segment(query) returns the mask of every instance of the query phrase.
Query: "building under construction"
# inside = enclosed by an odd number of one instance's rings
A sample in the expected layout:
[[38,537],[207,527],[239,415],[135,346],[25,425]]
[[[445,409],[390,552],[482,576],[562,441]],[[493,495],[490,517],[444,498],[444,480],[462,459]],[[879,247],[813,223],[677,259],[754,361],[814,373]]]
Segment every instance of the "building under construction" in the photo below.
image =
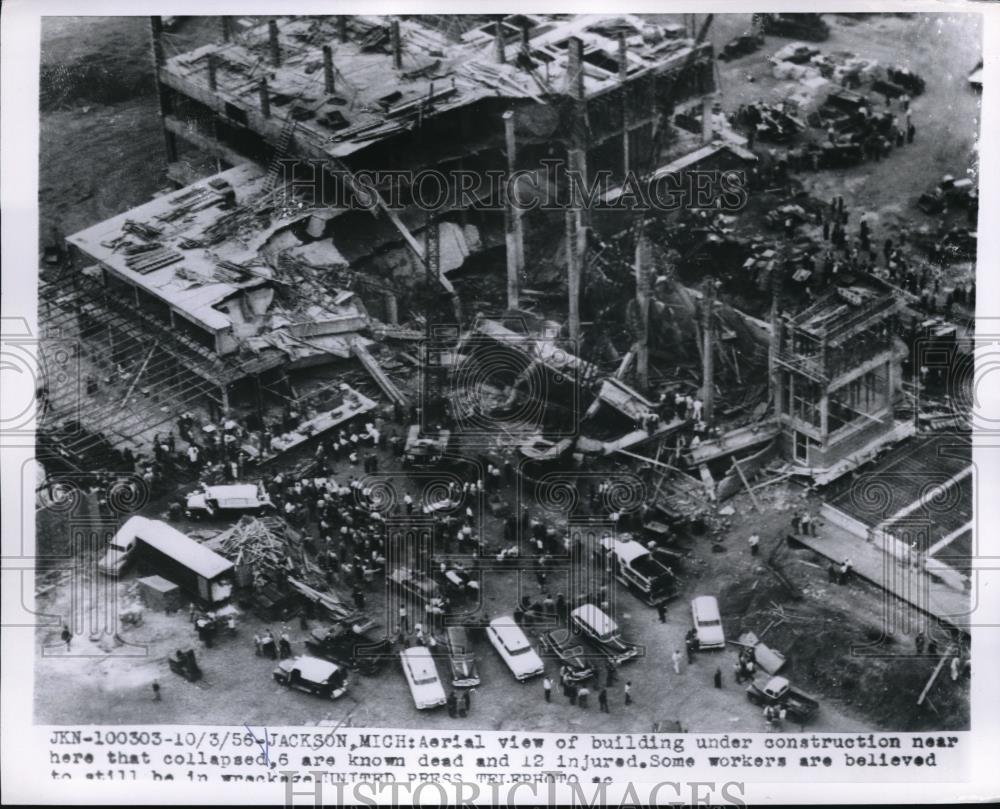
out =
[[[234,391],[263,418],[267,397],[296,398],[287,372],[335,358],[360,357],[394,405],[411,404],[368,353],[372,335],[413,340],[424,334],[399,327],[399,309],[437,320],[430,307],[436,299],[446,320],[462,317],[449,273],[483,256],[493,256],[506,289],[493,306],[517,310],[522,286],[532,280],[525,243],[551,244],[552,216],[524,214],[503,196],[500,205],[475,205],[478,189],[461,196],[452,187],[431,215],[415,202],[406,178],[430,168],[446,178],[502,172],[527,177],[534,188],[565,184],[567,166],[585,178],[604,171],[618,185],[629,171],[648,177],[654,169],[702,146],[708,136],[680,131],[664,138],[669,118],[684,101],[700,106],[715,88],[712,47],[675,27],[652,25],[638,18],[514,16],[473,25],[435,26],[426,20],[373,17],[222,19],[218,42],[173,55],[160,19],[151,20],[152,44],[168,159],[178,161],[178,140],[216,158],[220,172],[69,237],[71,273],[41,288],[43,317],[63,334],[82,337],[84,391],[47,389],[45,424],[65,460],[108,444],[142,444],[142,433],[202,402],[227,414]],[[564,245],[559,255],[568,337],[579,337],[581,264],[589,213],[571,198],[556,220]],[[542,161],[556,161],[564,168],[554,174]],[[410,295],[420,285],[431,298]]]
[[910,421],[896,423],[894,416],[894,402],[901,378],[900,364],[907,352],[898,337],[899,301],[886,289],[861,286],[837,287],[798,315],[777,318],[772,347],[774,367],[773,393],[786,455],[822,484],[867,460],[890,441],[897,441],[914,432]]

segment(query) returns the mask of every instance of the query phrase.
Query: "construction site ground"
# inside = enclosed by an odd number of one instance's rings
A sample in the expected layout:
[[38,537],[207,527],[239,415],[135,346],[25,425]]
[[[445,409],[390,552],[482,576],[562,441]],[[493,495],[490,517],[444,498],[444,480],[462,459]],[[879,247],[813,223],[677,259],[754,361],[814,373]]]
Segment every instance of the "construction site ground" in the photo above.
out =
[[[745,492],[727,502],[736,513],[716,519],[717,533],[678,537],[679,545],[690,549],[684,564],[683,590],[669,605],[665,625],[658,621],[657,612],[620,587],[612,610],[626,637],[645,647],[645,656],[623,666],[609,696],[611,715],[600,715],[594,697],[587,709],[570,706],[560,693],[545,705],[540,679],[518,684],[485,639],[476,647],[483,684],[473,693],[471,715],[452,720],[444,710],[417,712],[397,661],[372,678],[353,673],[348,695],[334,704],[286,689],[271,680],[273,661],[255,656],[251,637],[266,626],[250,613],[241,618],[237,637],[220,637],[210,650],[199,643],[185,611],[169,616],[147,609],[142,626],[121,628],[121,638],[139,648],[137,656],[121,657],[131,647],[100,646],[80,634],[68,654],[59,640],[60,621],[38,631],[42,654],[38,662],[35,713],[38,722],[263,724],[282,716],[282,725],[348,721],[355,726],[510,728],[606,732],[648,730],[654,720],[676,719],[691,731],[762,731],[766,723],[733,679],[738,647],[699,654],[677,674],[672,671],[671,652],[684,649],[684,636],[691,624],[689,600],[697,595],[717,595],[729,641],[750,629],[788,657],[787,673],[798,686],[820,697],[823,707],[809,729],[835,731],[968,728],[967,680],[952,681],[946,670],[931,692],[931,704],[917,710],[914,703],[938,660],[913,656],[913,636],[922,625],[912,613],[900,612],[893,621],[900,629],[870,653],[855,648],[878,641],[885,604],[882,590],[856,577],[843,587],[828,582],[822,558],[809,551],[781,550],[776,563],[803,596],[795,600],[764,562],[787,534],[792,510],[810,505],[803,489],[787,481],[758,490],[759,514]],[[484,574],[483,606],[490,617],[511,614],[522,593],[539,598],[535,576],[512,569]],[[171,673],[165,659],[178,648],[195,648],[206,678],[194,685]],[[39,613],[57,616],[68,613],[72,589],[62,585],[40,598]],[[383,618],[382,576],[368,596],[370,615],[384,627],[392,622]],[[479,528],[489,545],[498,546],[502,522],[486,512]],[[557,566],[546,588],[552,593],[567,591],[568,568]],[[380,471],[398,479],[405,474],[387,452],[380,452]],[[293,651],[301,654],[307,633],[295,618],[290,624]],[[211,532],[230,523],[180,522],[180,530]],[[127,604],[135,573],[117,583],[119,605]],[[762,537],[760,555],[751,558],[747,539],[753,529]],[[359,474],[359,469],[341,461],[333,474],[340,480]],[[621,685],[627,678],[632,680],[634,705],[624,706]],[[145,507],[147,516],[163,516],[164,501]],[[162,685],[163,702],[152,702],[152,680]],[[722,670],[724,687],[717,691],[711,682],[717,666]],[[514,505],[518,495],[506,486],[502,496]],[[444,656],[437,663],[442,679],[448,675]],[[548,672],[556,680],[558,665],[549,659]],[[59,521],[48,520],[47,530],[60,530]],[[531,499],[532,513],[545,516]]]

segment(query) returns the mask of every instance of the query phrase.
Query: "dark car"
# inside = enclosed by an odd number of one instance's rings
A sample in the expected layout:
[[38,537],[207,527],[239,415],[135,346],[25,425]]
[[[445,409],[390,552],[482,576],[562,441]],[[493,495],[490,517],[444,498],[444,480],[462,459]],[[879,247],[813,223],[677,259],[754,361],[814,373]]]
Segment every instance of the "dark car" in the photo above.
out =
[[391,643],[388,639],[373,639],[361,631],[339,624],[314,628],[305,643],[306,647],[312,654],[359,671],[366,675],[375,675],[393,655]]
[[583,648],[579,643],[576,637],[567,629],[559,629],[543,634],[540,639],[542,647],[560,660],[561,664],[566,667],[567,677],[571,682],[581,682],[589,679],[595,674],[587,659]]
[[282,660],[273,672],[274,679],[280,684],[330,699],[336,699],[346,694],[348,682],[347,674],[343,667],[331,662],[308,656],[301,656],[291,659]]
[[390,589],[395,591],[400,597],[406,600],[413,600],[422,605],[427,613],[433,615],[442,615],[447,611],[448,603],[436,582],[431,578],[422,572],[406,568],[397,568],[388,575],[387,582]]
[[922,77],[906,68],[896,67],[891,67],[887,69],[888,80],[895,84],[902,87],[909,93],[913,95],[919,95],[925,91],[925,82]]
[[763,37],[752,34],[744,34],[735,37],[724,45],[718,59],[726,61],[753,53],[760,49],[764,43]]
[[452,686],[457,688],[476,687],[481,683],[476,659],[466,629],[461,626],[449,626],[446,631]]

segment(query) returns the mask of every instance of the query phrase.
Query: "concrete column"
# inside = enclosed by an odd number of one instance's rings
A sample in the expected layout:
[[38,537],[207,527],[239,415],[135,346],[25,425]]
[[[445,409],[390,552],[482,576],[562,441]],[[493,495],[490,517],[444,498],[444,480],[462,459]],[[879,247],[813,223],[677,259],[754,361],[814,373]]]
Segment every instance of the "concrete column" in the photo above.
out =
[[398,306],[397,299],[394,293],[386,292],[384,294],[384,298],[386,313],[386,318],[389,325],[398,325]]
[[151,16],[150,19],[151,26],[152,44],[154,59],[154,63],[157,68],[162,67],[165,62],[165,56],[162,43],[163,24],[161,16]]
[[630,131],[631,121],[631,108],[629,88],[627,84],[627,68],[628,64],[627,53],[627,35],[623,32],[619,34],[618,47],[619,79],[621,83],[622,111],[622,124],[623,176],[627,177],[631,167]]
[[[568,164],[570,169],[576,172],[582,183],[587,184],[587,146],[586,109],[583,67],[583,41],[576,37],[571,37],[568,41],[567,73],[568,77],[568,93],[575,103],[572,118],[570,142],[568,149]],[[579,224],[589,223],[590,215],[589,210],[581,210],[579,203],[575,201],[576,219]]]
[[703,301],[703,339],[704,343],[703,354],[703,389],[702,393],[703,407],[703,419],[708,425],[712,423],[714,407],[714,327],[715,283],[713,278],[710,276],[705,279]]
[[[520,209],[511,198],[505,199],[507,282],[507,305],[509,309],[519,308],[519,292],[521,275],[525,266],[524,253],[523,232]],[[513,177],[516,170],[516,145],[514,111],[507,111],[503,115],[506,143],[508,177]],[[513,192],[513,187],[508,185],[508,191]]]
[[644,234],[637,239],[635,255],[636,302],[638,311],[638,327],[636,362],[637,379],[642,393],[649,389],[649,353],[648,349],[649,333],[650,279],[652,264],[652,253],[650,243]]
[[623,82],[627,81],[628,57],[627,37],[624,32],[620,32],[618,39],[618,58],[619,80]]
[[530,51],[531,27],[531,23],[526,20],[522,24],[520,34],[521,49],[526,52]]
[[505,46],[503,26],[501,19],[495,22],[494,35],[494,40],[496,62],[502,64],[506,62]]
[[269,118],[271,113],[270,108],[269,91],[266,78],[261,78],[258,89],[261,112],[265,118]]
[[[580,335],[580,313],[579,309],[580,287],[580,277],[581,271],[578,250],[578,240],[580,227],[578,210],[569,207],[565,214],[565,230],[567,261],[568,299],[568,337],[574,344],[578,342]],[[575,346],[570,350],[577,351]]]
[[278,35],[278,28],[276,19],[271,19],[268,21],[269,41],[270,53],[272,65],[276,67],[281,65],[281,50]]
[[164,119],[172,113],[171,100],[168,89],[165,89],[160,80],[159,70],[165,63],[165,55],[162,40],[163,26],[161,16],[150,16],[152,50],[155,68],[154,73],[163,129],[165,149],[167,162],[177,162],[178,156],[176,137],[164,126]]
[[571,37],[568,41],[568,49],[567,66],[568,92],[571,97],[579,101],[583,101],[584,95],[583,52],[583,41],[577,37]]
[[712,110],[713,98],[709,95],[705,95],[702,100],[703,109],[702,110],[702,136],[703,144],[709,144],[713,139]]
[[339,15],[337,18],[337,22],[338,38],[341,43],[345,43],[348,41],[347,26],[347,16],[343,15]]
[[323,57],[324,76],[325,86],[325,91],[327,95],[332,95],[335,91],[335,80],[332,56],[332,48],[328,45],[324,45],[322,49]]
[[217,91],[217,56],[213,53],[209,53],[207,58],[208,60],[208,80],[210,89],[213,91]]
[[400,70],[402,65],[401,42],[399,20],[392,20],[390,28],[391,40],[391,46],[394,70]]

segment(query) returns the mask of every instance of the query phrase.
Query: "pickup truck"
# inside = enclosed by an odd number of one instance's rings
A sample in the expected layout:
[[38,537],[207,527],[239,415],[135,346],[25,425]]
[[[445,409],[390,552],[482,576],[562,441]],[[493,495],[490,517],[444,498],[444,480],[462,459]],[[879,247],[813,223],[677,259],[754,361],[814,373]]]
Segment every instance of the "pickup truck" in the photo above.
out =
[[609,566],[616,578],[632,590],[642,600],[650,605],[656,605],[672,598],[678,589],[678,581],[672,570],[655,555],[634,540],[617,540],[611,537],[604,537],[595,551],[595,556]]
[[750,702],[757,705],[775,705],[782,706],[786,709],[788,717],[794,721],[804,723],[812,719],[819,708],[819,702],[810,696],[793,688],[787,679],[779,676],[772,677],[762,686],[752,681],[746,690],[747,697]]

